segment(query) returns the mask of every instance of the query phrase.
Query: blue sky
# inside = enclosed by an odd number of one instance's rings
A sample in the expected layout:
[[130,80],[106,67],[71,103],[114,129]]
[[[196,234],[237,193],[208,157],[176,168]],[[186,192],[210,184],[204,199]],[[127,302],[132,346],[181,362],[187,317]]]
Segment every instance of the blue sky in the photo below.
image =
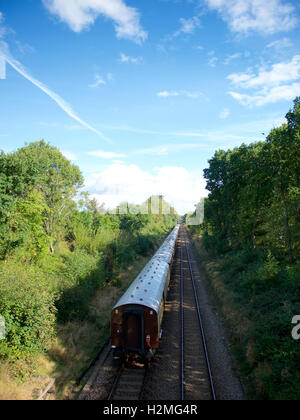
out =
[[295,97],[300,94],[300,65],[299,2],[294,0],[160,0],[143,1],[128,0],[0,0],[0,148],[9,152],[23,146],[27,142],[43,139],[60,148],[64,154],[80,167],[85,177],[86,187],[92,195],[109,207],[117,205],[122,200],[139,203],[152,194],[163,194],[181,213],[192,210],[201,197],[207,194],[202,173],[214,151],[220,148],[225,149],[263,139],[270,129],[281,124]]

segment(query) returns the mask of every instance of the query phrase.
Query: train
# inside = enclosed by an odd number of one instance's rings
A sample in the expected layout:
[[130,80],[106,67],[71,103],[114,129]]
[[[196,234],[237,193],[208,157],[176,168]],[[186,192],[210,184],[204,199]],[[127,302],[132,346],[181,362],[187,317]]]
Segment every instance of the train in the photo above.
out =
[[159,341],[162,333],[161,328],[166,300],[170,279],[171,266],[174,256],[176,243],[180,226],[178,223],[155,254],[133,282],[111,311],[111,343],[114,359],[120,360],[128,366],[149,366],[159,346]]

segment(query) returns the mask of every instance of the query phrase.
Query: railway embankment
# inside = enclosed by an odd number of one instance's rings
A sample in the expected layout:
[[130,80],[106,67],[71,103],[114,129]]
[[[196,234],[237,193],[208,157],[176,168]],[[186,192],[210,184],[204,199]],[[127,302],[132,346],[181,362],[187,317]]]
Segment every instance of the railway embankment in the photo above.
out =
[[256,289],[255,298],[251,298],[245,291],[246,284],[241,281],[250,272],[252,277],[257,275],[255,264],[242,255],[236,254],[219,257],[208,253],[205,248],[200,234],[193,234],[193,241],[206,287],[214,303],[214,311],[220,315],[235,368],[247,388],[249,398],[274,400],[279,399],[297,399],[299,394],[299,377],[296,366],[297,355],[294,350],[296,342],[292,338],[291,307],[297,305],[299,301],[292,282],[288,284],[282,283],[279,273],[277,282],[268,285],[262,283],[260,289]]

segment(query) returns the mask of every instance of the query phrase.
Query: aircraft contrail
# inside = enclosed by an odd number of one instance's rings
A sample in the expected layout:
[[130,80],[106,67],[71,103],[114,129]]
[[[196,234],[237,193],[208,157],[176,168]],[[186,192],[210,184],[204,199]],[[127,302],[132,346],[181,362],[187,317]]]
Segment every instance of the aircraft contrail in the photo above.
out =
[[108,138],[101,132],[90,125],[77,116],[72,109],[71,106],[58,95],[50,90],[47,86],[42,83],[27,73],[23,66],[8,53],[5,52],[3,46],[7,51],[7,46],[5,42],[0,42],[0,60],[1,58],[12,66],[16,71],[33,84],[40,89],[53,100],[54,100],[61,109],[72,118],[80,124],[91,131],[95,133],[104,140],[112,144],[112,141]]

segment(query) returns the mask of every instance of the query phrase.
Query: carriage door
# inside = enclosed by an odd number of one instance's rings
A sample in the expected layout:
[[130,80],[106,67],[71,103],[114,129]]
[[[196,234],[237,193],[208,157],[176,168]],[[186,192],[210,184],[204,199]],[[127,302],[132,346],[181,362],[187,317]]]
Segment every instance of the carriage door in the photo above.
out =
[[123,348],[127,349],[127,350],[131,351],[144,352],[144,323],[143,308],[128,307],[124,310],[123,317]]

